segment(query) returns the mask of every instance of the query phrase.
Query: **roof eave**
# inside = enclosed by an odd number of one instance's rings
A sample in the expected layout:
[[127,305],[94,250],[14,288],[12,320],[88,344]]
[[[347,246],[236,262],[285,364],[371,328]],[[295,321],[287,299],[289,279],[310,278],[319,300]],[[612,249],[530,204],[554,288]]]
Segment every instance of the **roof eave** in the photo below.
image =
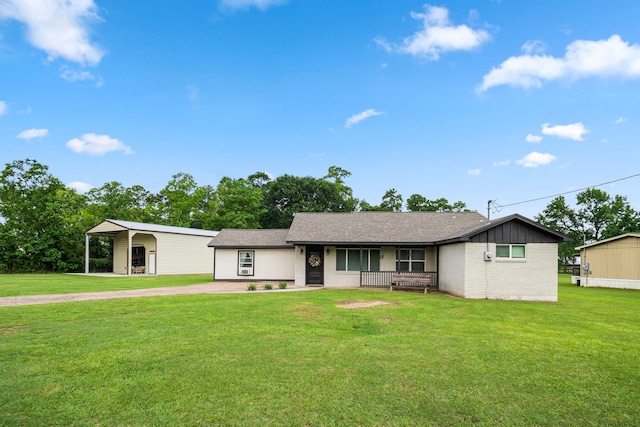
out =
[[219,249],[294,249],[294,245],[236,245],[216,245],[210,243],[206,246]]

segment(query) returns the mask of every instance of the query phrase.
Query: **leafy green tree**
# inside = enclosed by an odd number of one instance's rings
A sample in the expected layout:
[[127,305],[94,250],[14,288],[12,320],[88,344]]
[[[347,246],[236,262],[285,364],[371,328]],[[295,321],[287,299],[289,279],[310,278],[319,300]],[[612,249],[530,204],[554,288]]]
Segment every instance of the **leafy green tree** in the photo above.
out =
[[403,203],[403,199],[402,195],[398,193],[396,189],[392,188],[387,190],[383,196],[380,206],[383,210],[387,211],[400,212],[402,209]]
[[402,210],[403,203],[403,199],[402,195],[398,194],[396,189],[390,188],[392,189],[387,190],[383,196],[380,205],[373,205],[369,204],[366,200],[359,201],[358,206],[359,211],[393,211],[398,212]]
[[338,166],[330,166],[327,175],[322,179],[328,180],[332,180],[338,191],[344,201],[344,211],[354,211],[359,201],[354,197],[352,188],[346,185],[344,179],[350,177],[352,173]]
[[194,211],[194,206],[198,206],[197,193],[198,186],[192,175],[181,172],[172,176],[172,178],[164,188],[159,193],[162,198],[162,219],[164,224],[173,226],[186,227],[191,227]]
[[0,271],[9,272],[61,272],[78,270],[81,266],[83,234],[80,215],[86,200],[73,190],[66,188],[62,182],[50,174],[47,167],[31,159],[9,162],[0,175],[0,253]]
[[215,223],[217,215],[217,208],[216,191],[214,187],[210,185],[206,185],[197,187],[193,195],[193,204],[191,216],[190,228],[213,230],[217,229]]
[[292,222],[294,214],[298,212],[347,212],[353,210],[354,205],[345,199],[338,186],[326,180],[309,177],[299,177],[285,174],[266,184],[263,188],[264,193],[263,202],[264,213],[261,220],[261,228],[288,228]]
[[563,195],[553,199],[547,206],[535,219],[542,224],[568,235],[572,241],[560,243],[559,248],[559,256],[563,262],[567,263],[571,261],[575,252],[575,247],[579,246],[586,242],[595,241],[630,232],[640,231],[640,213],[632,209],[624,196],[617,195],[612,197],[607,193],[598,189],[592,188],[576,194],[576,208],[569,207]]
[[91,218],[92,226],[106,219],[113,219],[126,221],[145,222],[157,222],[159,218],[156,205],[157,197],[138,184],[131,187],[126,187],[119,182],[113,181],[104,184],[100,187],[94,188],[88,191],[85,195],[87,198],[87,204],[86,212]]
[[578,209],[576,212],[578,222],[582,224],[582,231],[588,240],[599,240],[610,237],[629,232],[640,231],[640,215],[630,207],[625,196],[616,195],[612,197],[607,193],[598,189],[590,188],[576,195]]
[[264,210],[262,203],[263,193],[261,189],[248,179],[232,179],[224,176],[220,181],[215,192],[217,214],[214,218],[212,223],[213,229],[220,230],[224,228],[232,228],[251,229],[260,227],[260,220]]
[[566,202],[564,196],[559,196],[551,201],[543,211],[539,215],[535,217],[535,220],[555,230],[564,233],[572,239],[567,242],[560,242],[558,246],[558,258],[566,265],[574,262],[575,248],[580,245],[585,237],[579,225],[576,213]]
[[458,201],[450,204],[448,200],[444,198],[440,198],[435,200],[428,200],[423,196],[418,194],[414,194],[407,199],[407,209],[410,211],[419,211],[442,212],[461,212],[469,210],[464,202]]
[[253,186],[257,188],[261,188],[267,183],[272,180],[271,179],[271,178],[267,173],[263,172],[257,172],[253,174],[248,176],[247,180],[252,183]]

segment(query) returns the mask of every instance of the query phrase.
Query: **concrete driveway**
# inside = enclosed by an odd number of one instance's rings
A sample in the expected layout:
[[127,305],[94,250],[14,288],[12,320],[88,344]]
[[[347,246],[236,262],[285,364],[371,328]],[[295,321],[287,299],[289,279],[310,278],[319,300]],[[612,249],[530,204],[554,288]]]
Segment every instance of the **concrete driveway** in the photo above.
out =
[[[24,305],[57,303],[78,301],[101,300],[155,296],[186,295],[195,294],[238,293],[243,292],[247,292],[248,283],[228,282],[213,282],[209,283],[185,286],[154,288],[131,290],[100,292],[74,293],[70,294],[37,295],[8,297],[0,297],[0,306],[17,306]],[[273,290],[262,290],[262,284],[257,283],[258,290],[253,292],[290,292],[305,291],[321,289],[317,287],[290,287],[286,289],[278,289],[278,284],[273,284]]]

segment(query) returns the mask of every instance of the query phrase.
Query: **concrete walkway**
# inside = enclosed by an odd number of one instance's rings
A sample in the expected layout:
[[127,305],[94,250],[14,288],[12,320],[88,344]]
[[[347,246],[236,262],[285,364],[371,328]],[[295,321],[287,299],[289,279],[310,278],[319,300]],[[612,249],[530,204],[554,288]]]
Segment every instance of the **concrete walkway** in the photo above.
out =
[[[78,301],[101,300],[142,297],[201,294],[234,293],[247,292],[248,283],[220,282],[202,284],[172,287],[155,288],[101,292],[95,292],[64,294],[21,296],[9,297],[0,297],[0,306],[13,306],[57,303]],[[258,290],[253,292],[292,292],[322,289],[317,287],[292,287],[285,289],[278,289],[277,283],[272,290],[262,290],[262,285],[258,285]]]

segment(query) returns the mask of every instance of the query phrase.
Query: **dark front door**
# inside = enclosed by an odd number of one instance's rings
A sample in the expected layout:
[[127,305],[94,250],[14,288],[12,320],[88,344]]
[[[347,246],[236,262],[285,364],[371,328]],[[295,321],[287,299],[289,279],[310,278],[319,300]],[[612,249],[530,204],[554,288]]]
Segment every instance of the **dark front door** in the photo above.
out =
[[308,246],[306,254],[306,284],[311,285],[323,285],[323,276],[324,266],[323,247],[321,246]]

